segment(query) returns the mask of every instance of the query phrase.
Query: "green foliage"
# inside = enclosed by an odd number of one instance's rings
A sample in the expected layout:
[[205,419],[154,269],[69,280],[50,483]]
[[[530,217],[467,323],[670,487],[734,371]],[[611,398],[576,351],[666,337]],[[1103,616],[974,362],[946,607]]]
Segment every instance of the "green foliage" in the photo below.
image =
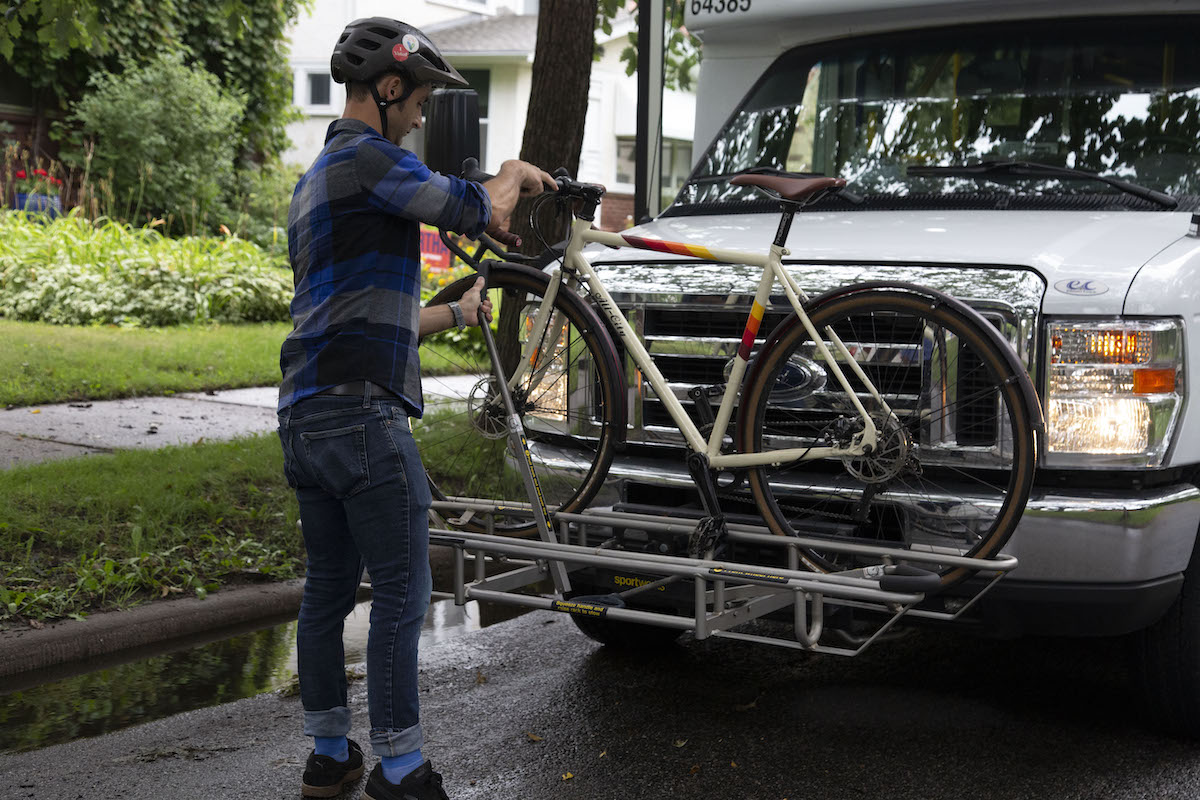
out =
[[[244,100],[222,89],[214,76],[198,66],[188,66],[179,55],[162,55],[143,67],[130,67],[119,73],[98,72],[89,83],[89,89],[74,107],[70,121],[78,126],[81,136],[96,142],[90,170],[99,175],[107,175],[118,204],[130,209],[129,218],[139,218],[140,212],[170,220],[168,227],[194,227],[210,210],[232,181],[237,124],[244,110]],[[82,156],[68,152],[63,157],[74,166],[83,166]]]
[[[665,34],[664,83],[668,88],[686,91],[691,90],[693,74],[701,61],[701,42],[684,26],[685,0],[665,0]],[[637,0],[599,0],[597,27],[607,35],[612,35],[612,20],[619,10],[629,5],[631,13],[636,14]],[[626,65],[626,75],[634,75],[638,65],[638,30],[629,33],[629,44],[622,49],[620,58]]]
[[20,618],[41,619],[69,616],[97,608],[123,607],[143,599],[182,593],[202,595],[229,581],[288,579],[298,574],[303,554],[303,542],[296,532],[297,507],[282,475],[282,456],[277,437],[270,435],[220,443],[126,452],[42,464],[0,472],[0,507],[7,509],[0,525],[0,620]]
[[58,61],[67,57],[72,51],[101,49],[105,39],[97,4],[75,0],[30,0],[14,5],[16,13],[6,17],[0,28],[0,56],[16,65],[19,73],[31,77],[38,76],[23,69],[18,59],[18,45],[41,52],[45,60]]
[[246,322],[286,320],[293,290],[291,273],[253,244],[234,237],[168,239],[150,227],[138,229],[110,221],[94,225],[74,212],[47,224],[20,212],[0,211],[0,316],[15,320],[35,320],[61,324],[169,325],[202,322]]
[[232,188],[218,213],[221,220],[237,235],[254,243],[273,255],[287,258],[287,213],[296,184],[305,170],[301,167],[284,165],[276,159],[260,165],[252,165],[236,171]]
[[[286,149],[285,125],[299,116],[291,101],[291,81],[284,36],[288,25],[311,0],[125,0],[28,0],[12,4],[16,12],[8,21],[0,21],[0,55],[29,81],[45,102],[50,91],[58,95],[60,107],[66,108],[81,95],[92,74],[120,71],[124,64],[144,65],[165,54],[182,54],[188,62],[202,64],[230,93],[247,98],[233,145],[239,155],[259,162]],[[176,91],[167,96],[186,107],[191,99]]]

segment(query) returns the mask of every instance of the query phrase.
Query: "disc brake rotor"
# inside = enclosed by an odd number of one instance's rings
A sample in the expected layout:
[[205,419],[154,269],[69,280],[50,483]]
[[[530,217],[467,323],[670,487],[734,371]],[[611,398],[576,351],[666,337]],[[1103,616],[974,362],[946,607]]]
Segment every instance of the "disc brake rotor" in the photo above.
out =
[[910,465],[910,456],[912,449],[911,436],[895,417],[872,414],[872,419],[876,426],[877,436],[876,449],[869,455],[856,456],[843,459],[847,471],[857,479],[869,484],[885,483],[895,478]]

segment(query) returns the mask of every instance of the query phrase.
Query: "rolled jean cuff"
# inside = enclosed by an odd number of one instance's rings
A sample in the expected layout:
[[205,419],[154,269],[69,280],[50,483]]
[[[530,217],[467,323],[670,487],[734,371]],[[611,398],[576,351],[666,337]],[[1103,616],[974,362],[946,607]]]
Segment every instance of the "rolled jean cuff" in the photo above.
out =
[[400,730],[378,729],[372,729],[370,733],[370,741],[374,754],[381,757],[392,757],[407,754],[422,748],[424,743],[422,728],[419,723],[413,726]]
[[308,736],[331,737],[346,736],[351,730],[351,713],[349,708],[342,706],[320,711],[304,711],[304,734]]

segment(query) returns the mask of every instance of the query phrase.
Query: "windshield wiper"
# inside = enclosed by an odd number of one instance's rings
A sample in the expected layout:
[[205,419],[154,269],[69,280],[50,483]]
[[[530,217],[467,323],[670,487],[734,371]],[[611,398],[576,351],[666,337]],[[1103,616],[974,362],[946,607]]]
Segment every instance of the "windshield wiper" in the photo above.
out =
[[1080,169],[1050,165],[1034,162],[1006,160],[986,160],[970,165],[931,166],[909,166],[906,171],[908,176],[1012,176],[1057,177],[1074,180],[1087,180],[1099,182],[1112,186],[1123,192],[1149,201],[1171,210],[1178,206],[1178,201],[1170,195],[1139,185]]

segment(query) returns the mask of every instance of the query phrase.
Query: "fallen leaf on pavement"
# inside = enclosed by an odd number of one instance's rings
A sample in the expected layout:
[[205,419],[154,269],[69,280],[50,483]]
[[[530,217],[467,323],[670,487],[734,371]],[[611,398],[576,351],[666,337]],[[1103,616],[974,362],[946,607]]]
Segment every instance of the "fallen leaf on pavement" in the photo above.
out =
[[696,774],[701,771],[701,766],[698,764],[694,764],[690,770],[690,774]]
[[531,732],[526,731],[525,733],[529,740],[533,742],[538,742],[543,741],[543,737]]
[[32,414],[40,414],[42,410],[38,409],[34,409],[29,412]]
[[562,780],[565,781],[571,780],[574,776],[572,772],[567,772],[562,775]]
[[686,745],[688,740],[677,740],[673,743],[675,748],[681,748]]
[[476,685],[481,685],[487,683],[488,679],[482,672],[482,671],[477,669],[475,681]]

